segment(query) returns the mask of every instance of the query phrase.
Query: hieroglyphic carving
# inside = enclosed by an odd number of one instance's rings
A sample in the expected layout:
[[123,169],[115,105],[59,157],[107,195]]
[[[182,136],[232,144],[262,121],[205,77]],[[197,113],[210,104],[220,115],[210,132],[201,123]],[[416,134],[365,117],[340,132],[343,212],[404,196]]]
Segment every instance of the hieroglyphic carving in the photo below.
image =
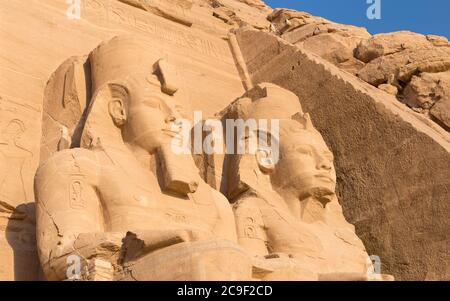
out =
[[192,26],[193,22],[192,17],[190,14],[190,10],[192,6],[192,1],[188,0],[119,0],[119,1],[130,5],[153,13],[157,15],[181,24],[188,26]]
[[[3,60],[0,69],[0,206],[0,280],[38,280],[39,267],[36,250],[35,229],[35,217],[33,179],[38,163],[38,149],[40,134],[40,123],[42,108],[42,93],[43,81],[33,75],[32,67],[19,64],[17,60],[9,56],[7,46],[6,53],[8,60]],[[14,65],[8,67],[7,61]]]
[[[35,77],[16,70],[0,66],[0,72],[2,79],[0,82],[0,201],[11,208],[7,210],[10,218],[19,218],[19,215],[15,213],[17,208],[24,204],[34,202],[33,179],[38,163],[38,148],[40,136],[40,120],[42,109],[41,101],[42,97],[41,93],[42,81]],[[26,214],[21,214],[20,219],[26,218]],[[28,88],[23,89],[24,85]],[[29,217],[33,219],[34,215]]]
[[70,176],[69,187],[68,186],[70,207],[74,209],[81,209],[85,208],[85,202],[83,196],[83,191],[85,188],[85,176],[82,174],[80,166],[76,160],[75,156],[72,156],[73,160],[72,172]]
[[71,180],[69,189],[70,195],[69,194],[70,201],[70,205],[72,209],[84,208],[85,206],[83,198],[83,185],[84,187],[83,179],[82,177],[78,178],[78,177],[73,176],[72,180]]
[[180,29],[176,27],[169,29],[153,20],[144,12],[130,10],[126,5],[118,1],[106,0],[82,0],[82,9],[87,15],[91,16],[97,20],[101,19],[108,23],[129,26],[138,31],[153,35],[157,38],[175,45],[187,48],[195,53],[196,52],[222,60],[224,60],[229,57],[229,51],[225,42],[222,46],[219,42],[207,39],[189,31]]
[[0,133],[0,200],[9,204],[16,204],[25,202],[27,198],[27,192],[26,181],[24,173],[24,169],[29,165],[33,155],[33,153],[23,146],[21,144],[20,140],[26,129],[24,122],[19,119],[11,119],[3,128]]

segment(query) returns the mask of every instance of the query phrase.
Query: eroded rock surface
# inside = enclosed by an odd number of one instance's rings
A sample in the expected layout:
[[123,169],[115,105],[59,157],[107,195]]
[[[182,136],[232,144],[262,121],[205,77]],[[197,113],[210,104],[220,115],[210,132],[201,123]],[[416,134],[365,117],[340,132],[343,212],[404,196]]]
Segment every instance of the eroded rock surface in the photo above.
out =
[[[396,86],[399,99],[415,110],[427,114],[429,110],[439,98],[444,100],[435,108],[431,114],[443,127],[448,129],[448,103],[444,94],[447,89],[448,73],[450,69],[450,45],[445,37],[429,35],[426,36],[408,31],[401,31],[392,33],[374,35],[373,37],[360,43],[355,51],[355,57],[368,64],[356,74],[363,80],[375,86],[386,89],[387,85]],[[388,93],[394,93],[395,89],[389,89]],[[426,110],[417,110],[418,107]]]
[[365,81],[375,86],[391,81],[403,84],[407,83],[411,80],[412,76],[425,72],[433,73],[436,72],[443,72],[450,69],[450,47],[440,47],[438,48],[410,49],[377,58],[369,63],[358,72],[358,76]]
[[272,29],[284,39],[289,42],[297,45],[320,56],[330,62],[351,73],[355,73],[365,65],[354,56],[354,52],[359,43],[364,40],[370,38],[370,34],[364,28],[353,26],[335,23],[320,17],[313,16],[307,13],[284,9],[276,9],[267,17],[272,23]]
[[450,102],[447,98],[446,100],[442,100],[435,104],[430,111],[430,114],[435,118],[444,124],[444,126],[448,129],[450,129]]
[[414,50],[422,48],[431,48],[440,44],[432,41],[434,41],[433,39],[429,40],[426,36],[412,32],[406,31],[401,31],[399,32],[381,34],[377,34],[359,44],[355,51],[355,57],[366,63],[367,63],[379,57],[403,51],[407,49]]

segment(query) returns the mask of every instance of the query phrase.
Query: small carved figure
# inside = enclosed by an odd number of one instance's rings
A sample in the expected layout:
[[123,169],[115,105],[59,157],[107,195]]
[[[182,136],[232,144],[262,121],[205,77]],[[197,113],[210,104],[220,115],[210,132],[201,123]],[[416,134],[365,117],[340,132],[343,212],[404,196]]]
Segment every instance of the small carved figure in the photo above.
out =
[[25,181],[23,173],[24,166],[29,163],[33,155],[32,153],[21,145],[19,140],[26,129],[24,123],[18,119],[12,119],[6,126],[0,134],[0,202],[8,203],[9,205],[18,204],[25,202],[27,198],[25,186]]

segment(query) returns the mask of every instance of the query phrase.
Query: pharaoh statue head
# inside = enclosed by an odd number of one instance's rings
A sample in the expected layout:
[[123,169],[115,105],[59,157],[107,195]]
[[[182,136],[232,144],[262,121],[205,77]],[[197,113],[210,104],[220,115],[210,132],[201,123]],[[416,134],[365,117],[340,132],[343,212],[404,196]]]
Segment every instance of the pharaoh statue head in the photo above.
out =
[[101,44],[90,55],[92,86],[93,95],[82,136],[81,147],[92,147],[98,143],[115,144],[121,140],[126,143],[143,149],[153,154],[161,145],[167,145],[176,133],[172,133],[174,128],[172,123],[179,118],[185,118],[186,96],[179,92],[179,83],[175,69],[169,62],[167,58],[161,58],[149,51],[152,47],[150,42],[141,37],[131,36],[121,36]]
[[323,207],[335,196],[336,175],[333,163],[333,156],[320,134],[314,127],[308,114],[303,112],[298,97],[291,92],[273,84],[262,83],[231,105],[230,111],[234,118],[241,118],[247,121],[253,119],[260,125],[264,119],[267,126],[267,130],[260,127],[254,135],[259,137],[257,150],[255,154],[247,154],[240,156],[235,156],[232,160],[228,179],[229,187],[228,194],[232,198],[262,182],[262,177],[255,181],[255,169],[268,178],[268,185],[259,185],[261,189],[265,189],[269,186],[285,199],[295,199],[299,201],[312,197],[319,201]]
[[[145,154],[156,157],[164,171],[158,172],[163,188],[183,194],[195,191],[198,184],[198,173],[192,160],[189,155],[175,154],[172,150],[173,142],[184,144],[181,140],[185,139],[183,125],[179,121],[188,119],[189,114],[188,95],[178,77],[178,72],[174,66],[167,57],[160,58],[162,54],[157,51],[152,43],[142,36],[118,36],[94,49],[89,56],[91,70],[92,90],[92,100],[86,112],[86,120],[82,131],[80,146],[89,149],[101,148],[106,151],[130,151],[135,154]],[[144,159],[140,161],[150,161]]]

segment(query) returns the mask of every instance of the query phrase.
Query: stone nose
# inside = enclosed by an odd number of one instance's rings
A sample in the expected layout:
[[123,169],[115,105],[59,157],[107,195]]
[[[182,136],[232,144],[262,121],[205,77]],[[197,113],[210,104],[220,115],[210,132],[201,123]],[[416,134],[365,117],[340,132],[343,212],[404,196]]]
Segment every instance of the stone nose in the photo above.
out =
[[172,114],[170,115],[165,118],[165,122],[168,123],[175,122],[177,119],[177,117]]
[[321,169],[330,170],[332,169],[332,164],[329,160],[324,157],[319,157],[319,159],[317,163],[317,169]]

